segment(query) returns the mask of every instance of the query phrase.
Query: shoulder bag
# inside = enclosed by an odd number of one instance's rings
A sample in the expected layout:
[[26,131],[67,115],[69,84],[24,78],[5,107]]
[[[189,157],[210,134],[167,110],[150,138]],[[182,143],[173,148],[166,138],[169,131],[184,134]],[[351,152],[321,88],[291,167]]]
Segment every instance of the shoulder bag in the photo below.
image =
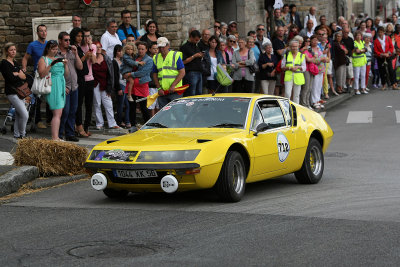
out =
[[[39,75],[39,74],[38,70],[36,70],[34,79],[32,87],[32,92],[37,95],[43,95],[50,94],[51,90],[51,84],[52,86],[51,77],[51,73],[49,72],[45,77],[41,78]],[[44,57],[45,62],[46,64],[46,68],[49,64],[48,63],[48,59]]]

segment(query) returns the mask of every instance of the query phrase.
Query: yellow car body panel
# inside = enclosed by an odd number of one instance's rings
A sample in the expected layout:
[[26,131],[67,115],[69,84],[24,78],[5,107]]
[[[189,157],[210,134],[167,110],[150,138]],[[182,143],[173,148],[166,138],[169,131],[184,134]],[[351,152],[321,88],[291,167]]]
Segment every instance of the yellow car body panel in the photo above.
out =
[[[242,129],[232,128],[168,128],[142,129],[134,133],[116,137],[100,143],[94,147],[85,164],[86,168],[91,171],[103,173],[107,178],[109,188],[134,192],[161,192],[160,183],[155,182],[149,183],[122,183],[113,179],[113,172],[118,169],[152,169],[161,175],[168,174],[174,175],[179,183],[178,191],[211,188],[216,184],[228,150],[232,149],[240,151],[246,163],[247,169],[247,183],[273,178],[298,171],[303,163],[309,141],[311,136],[321,140],[323,152],[327,150],[333,135],[332,130],[321,115],[300,105],[290,102],[292,110],[291,116],[297,116],[296,125],[289,125],[259,133],[256,137],[252,128],[253,117],[258,101],[275,100],[280,103],[288,100],[280,97],[255,94],[219,94],[215,96],[207,95],[184,98],[182,99],[201,98],[213,98],[224,97],[249,98],[250,102],[245,125]],[[194,161],[156,162],[138,162],[138,158],[143,151],[179,151],[182,150],[201,150]],[[95,151],[107,151],[119,149],[126,151],[138,151],[131,162],[102,161],[94,160],[91,154]],[[290,150],[283,161],[278,157],[279,139],[283,134],[290,146]],[[190,172],[194,170],[198,171],[194,173],[181,173],[186,171]]]

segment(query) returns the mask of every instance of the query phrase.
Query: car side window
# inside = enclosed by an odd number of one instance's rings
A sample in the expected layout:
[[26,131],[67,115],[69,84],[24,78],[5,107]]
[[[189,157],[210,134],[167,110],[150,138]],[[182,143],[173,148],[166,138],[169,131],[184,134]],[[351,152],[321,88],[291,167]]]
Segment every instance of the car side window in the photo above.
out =
[[276,100],[266,100],[268,101],[263,101],[259,103],[264,120],[265,123],[269,124],[271,128],[277,128],[281,127],[286,126],[286,124],[281,108],[279,104]]
[[293,125],[292,124],[292,121],[291,106],[288,100],[280,100],[280,101],[282,105],[283,110],[286,116],[287,121],[289,126]]
[[256,129],[256,128],[260,123],[264,122],[263,117],[261,113],[260,109],[258,105],[256,105],[255,110],[253,116],[253,118],[252,122],[251,129]]

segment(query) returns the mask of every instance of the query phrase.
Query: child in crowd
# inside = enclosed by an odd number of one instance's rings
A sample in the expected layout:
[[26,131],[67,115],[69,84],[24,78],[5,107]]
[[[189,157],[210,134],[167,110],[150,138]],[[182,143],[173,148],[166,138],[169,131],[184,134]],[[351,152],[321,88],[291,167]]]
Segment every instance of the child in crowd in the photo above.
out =
[[[120,73],[124,76],[124,74],[134,71],[132,70],[139,65],[143,66],[146,63],[142,61],[140,62],[135,61],[135,57],[137,56],[138,52],[137,48],[135,44],[131,42],[129,42],[124,46],[123,51],[124,56],[123,54],[122,64],[120,69]],[[127,97],[128,101],[133,102],[134,100],[132,97],[132,90],[134,83],[134,78],[130,76],[127,81],[128,95]]]

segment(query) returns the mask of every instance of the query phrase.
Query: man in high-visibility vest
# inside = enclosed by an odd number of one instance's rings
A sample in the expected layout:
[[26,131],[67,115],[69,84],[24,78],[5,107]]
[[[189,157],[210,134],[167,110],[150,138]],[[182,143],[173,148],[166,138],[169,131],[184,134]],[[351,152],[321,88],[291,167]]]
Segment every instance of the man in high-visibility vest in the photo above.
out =
[[175,87],[182,86],[182,79],[185,75],[185,71],[184,64],[182,60],[182,52],[170,50],[170,44],[167,38],[163,37],[157,38],[157,44],[160,52],[154,55],[153,59],[154,63],[153,68],[153,79],[158,90],[159,97],[158,101],[160,108],[164,107],[166,105],[171,101],[180,97],[182,97],[175,92]]

